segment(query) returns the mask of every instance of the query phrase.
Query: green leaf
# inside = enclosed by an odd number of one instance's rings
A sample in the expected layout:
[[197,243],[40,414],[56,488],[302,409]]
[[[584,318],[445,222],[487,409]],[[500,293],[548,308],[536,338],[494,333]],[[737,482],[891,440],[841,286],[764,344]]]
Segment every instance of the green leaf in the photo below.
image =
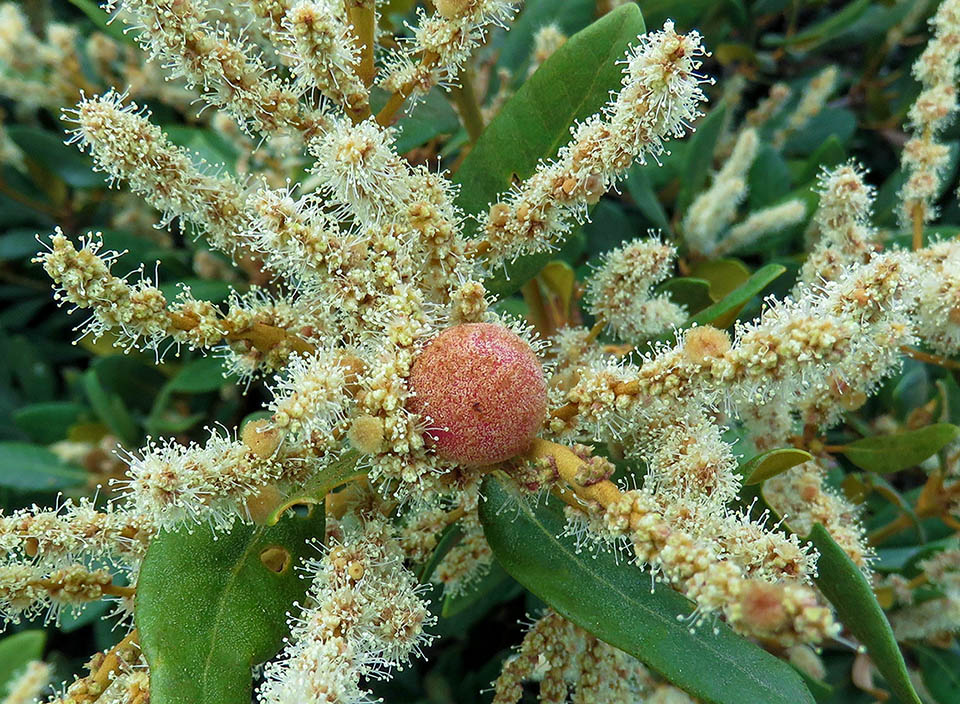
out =
[[40,446],[15,442],[0,442],[0,486],[23,491],[54,491],[82,485],[87,481],[87,474],[80,468],[66,463],[50,451]]
[[769,144],[762,144],[748,174],[749,195],[747,209],[751,212],[773,205],[785,198],[790,191],[791,183],[791,174],[788,166],[778,150]]
[[422,583],[427,583],[438,565],[446,555],[463,537],[463,532],[456,523],[449,525],[443,530],[435,547],[426,561],[422,565],[418,575],[418,580]]
[[441,614],[444,619],[456,617],[491,594],[498,595],[510,591],[511,585],[515,587],[519,586],[495,559],[491,564],[489,570],[478,579],[469,583],[464,590],[453,594],[445,594]]
[[842,446],[841,452],[854,464],[862,469],[882,473],[889,473],[915,466],[934,454],[960,436],[960,427],[946,423],[938,423],[915,430],[890,435],[865,438]]
[[500,564],[518,581],[568,619],[607,642],[631,654],[698,699],[719,704],[751,702],[795,704],[814,701],[797,673],[788,665],[732,631],[722,622],[700,628],[691,633],[687,620],[694,609],[691,602],[668,587],[658,584],[651,593],[650,576],[607,552],[592,554],[579,549],[573,537],[559,537],[566,522],[561,512],[548,504],[534,508],[514,495],[497,479],[488,475],[481,490],[487,500],[480,504],[480,516],[487,538]]
[[220,357],[209,356],[194,360],[183,366],[180,370],[168,383],[167,388],[171,391],[186,393],[202,393],[214,391],[219,389],[230,381],[224,374],[223,361]]
[[[544,63],[503,107],[481,136],[455,175],[454,182],[462,188],[457,201],[465,213],[475,215],[484,212],[498,196],[508,190],[514,178],[524,179],[534,173],[540,160],[551,158],[570,138],[569,128],[576,120],[582,120],[601,109],[609,98],[609,92],[620,87],[621,69],[617,62],[645,28],[637,5],[629,4],[609,13],[572,37]],[[517,290],[551,259],[557,258],[556,253],[548,252],[521,258],[485,281],[488,290],[502,297]]]
[[14,678],[20,675],[27,664],[31,661],[42,659],[44,649],[46,641],[46,633],[41,630],[27,630],[6,637],[0,640],[0,698],[9,693],[8,689]]
[[112,606],[110,602],[103,600],[86,603],[77,613],[69,609],[61,611],[59,622],[57,629],[63,633],[72,633],[88,625],[93,624],[102,619],[108,612]]
[[690,139],[686,163],[676,206],[678,213],[684,213],[692,202],[695,195],[703,190],[713,165],[715,148],[725,122],[726,104],[722,99],[696,126],[696,130]]
[[119,395],[110,391],[103,386],[95,369],[90,368],[83,374],[82,383],[88,400],[96,415],[121,441],[124,446],[131,447],[136,445],[140,435],[138,428],[123,400]]
[[231,289],[230,285],[224,281],[188,278],[180,281],[161,285],[160,290],[168,300],[173,300],[180,292],[185,284],[190,290],[192,295],[197,298],[215,303],[219,303],[225,300],[229,296]]
[[534,36],[545,24],[556,23],[562,32],[568,36],[573,35],[591,23],[595,17],[596,7],[596,0],[530,0],[524,3],[521,13],[504,38],[498,60],[498,67],[506,68],[521,79],[525,76],[526,70],[522,71],[529,63],[528,59],[533,48]]
[[12,418],[15,425],[29,436],[33,442],[43,445],[48,445],[66,438],[70,427],[76,424],[87,409],[81,404],[63,401],[32,404],[19,409],[12,414]]
[[0,235],[0,260],[6,261],[19,260],[34,256],[40,247],[36,239],[38,233],[37,229],[29,228],[11,229]]
[[704,260],[693,266],[690,272],[691,276],[706,280],[710,287],[711,303],[721,300],[749,280],[751,274],[750,270],[741,260],[733,258],[726,259]]
[[609,251],[621,245],[626,241],[632,239],[635,234],[635,227],[625,213],[621,204],[613,200],[603,199],[596,204],[591,212],[591,220],[582,226],[582,231],[586,238],[587,248],[590,255],[594,255]]
[[[306,541],[324,536],[324,511],[318,508],[308,516],[289,515],[271,527],[236,524],[229,533],[215,533],[206,526],[161,533],[149,546],[139,577],[135,613],[141,644],[151,672],[151,703],[156,704],[250,704],[253,666],[274,656],[288,630],[285,617],[295,601],[302,600],[309,583],[293,568],[316,550]],[[260,555],[269,548],[286,550],[289,558],[280,572],[266,566]]]
[[783,448],[767,451],[754,457],[740,466],[740,472],[744,479],[744,484],[749,485],[758,484],[793,467],[813,459],[811,453],[795,448]]
[[350,451],[317,474],[296,490],[295,494],[287,498],[270,516],[266,522],[270,525],[276,524],[290,508],[300,505],[312,505],[321,503],[330,491],[366,474],[366,470],[358,466],[358,456],[356,452]]
[[666,293],[673,303],[685,306],[688,313],[695,314],[712,304],[713,300],[710,294],[711,287],[709,282],[701,278],[683,277],[675,277],[654,289],[654,294]]
[[841,621],[866,647],[874,664],[903,704],[922,704],[910,681],[905,663],[890,626],[869,582],[843,549],[839,547],[822,525],[816,523],[807,538],[820,552],[815,580],[819,589],[835,608]]
[[645,165],[635,164],[630,171],[625,186],[634,203],[646,219],[652,224],[667,232],[671,229],[668,217],[652,184],[648,170],[654,168],[649,164]]
[[842,144],[851,138],[857,127],[856,115],[848,109],[827,106],[795,133],[789,136],[783,148],[785,154],[802,156],[812,153],[825,142],[832,137]]
[[764,38],[763,44],[767,46],[787,46],[797,50],[809,51],[817,47],[843,32],[871,6],[871,0],[855,0],[837,12],[831,11],[825,19],[808,27],[802,31],[787,37],[768,36]]
[[956,649],[948,650],[917,645],[914,649],[922,671],[923,682],[930,693],[939,704],[956,704],[960,699],[960,653]]
[[399,133],[395,141],[395,147],[398,153],[403,154],[426,143],[438,135],[443,134],[454,134],[461,128],[458,116],[440,90],[436,89],[430,92],[411,114],[404,117],[398,122]]
[[802,170],[797,181],[801,183],[815,179],[823,168],[835,168],[847,159],[846,151],[837,135],[832,135],[816,149],[805,162]]
[[767,264],[752,275],[748,280],[725,297],[692,317],[685,324],[685,328],[694,324],[703,325],[709,324],[722,328],[728,327],[735,320],[736,316],[747,302],[762,291],[774,280],[786,271],[785,267],[779,264]]
[[93,171],[93,162],[89,156],[70,146],[64,144],[62,136],[41,128],[23,125],[9,125],[6,129],[8,134],[25,155],[72,187],[79,188],[103,188],[105,184],[102,174]]

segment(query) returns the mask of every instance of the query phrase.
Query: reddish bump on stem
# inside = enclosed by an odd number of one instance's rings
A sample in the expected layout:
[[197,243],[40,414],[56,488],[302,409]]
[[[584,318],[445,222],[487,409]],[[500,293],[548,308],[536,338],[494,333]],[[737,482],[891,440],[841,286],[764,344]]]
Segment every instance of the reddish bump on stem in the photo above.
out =
[[543,423],[546,411],[546,384],[540,361],[527,342],[508,329],[496,324],[472,323],[448,328],[425,347],[414,363],[410,379],[415,396],[411,399],[410,410],[429,418],[428,440],[440,457],[468,466],[478,466],[503,461],[525,451]]

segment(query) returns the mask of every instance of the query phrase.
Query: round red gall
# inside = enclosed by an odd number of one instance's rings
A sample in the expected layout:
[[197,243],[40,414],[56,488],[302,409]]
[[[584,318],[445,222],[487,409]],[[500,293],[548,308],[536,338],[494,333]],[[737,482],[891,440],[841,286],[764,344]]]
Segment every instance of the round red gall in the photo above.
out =
[[527,342],[511,331],[497,324],[474,323],[450,327],[434,339],[421,351],[413,365],[410,382],[414,395],[409,405],[411,410],[429,419],[428,441],[440,457],[467,466],[479,466],[503,461],[525,451],[543,423],[547,405],[546,383],[540,361]]

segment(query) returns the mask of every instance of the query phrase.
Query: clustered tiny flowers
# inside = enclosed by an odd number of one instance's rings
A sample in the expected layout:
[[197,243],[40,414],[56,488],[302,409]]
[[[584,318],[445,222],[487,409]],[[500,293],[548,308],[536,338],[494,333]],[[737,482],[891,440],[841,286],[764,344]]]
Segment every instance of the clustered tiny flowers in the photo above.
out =
[[[449,595],[460,594],[488,570],[494,558],[478,514],[481,475],[494,467],[513,475],[517,501],[532,501],[553,489],[567,496],[567,530],[596,550],[616,550],[695,603],[694,629],[720,618],[742,634],[794,653],[839,638],[842,625],[814,582],[819,555],[800,536],[821,523],[864,574],[870,575],[872,554],[855,506],[825,480],[827,462],[814,458],[766,482],[764,498],[792,529],[733,505],[743,482],[726,429],[738,423],[752,432],[758,452],[834,426],[900,368],[902,346],[920,342],[945,355],[960,354],[960,245],[945,239],[911,251],[883,247],[871,220],[876,195],[862,166],[851,160],[820,173],[809,255],[790,294],[766,300],[758,317],[727,330],[687,323],[690,311],[657,288],[677,267],[677,246],[655,232],[607,251],[585,282],[586,307],[597,327],[569,326],[548,337],[498,311],[482,281],[518,257],[555,250],[635,163],[655,162],[702,117],[710,79],[700,71],[707,52],[698,32],[678,33],[672,20],[640,37],[622,59],[622,84],[600,111],[573,126],[566,145],[476,214],[476,237],[469,237],[450,174],[402,158],[389,113],[371,114],[372,88],[386,90],[389,110],[410,109],[434,87],[452,88],[491,27],[506,24],[521,3],[502,0],[438,0],[418,14],[408,40],[375,54],[377,9],[371,0],[248,3],[272,46],[270,52],[221,21],[206,0],[128,0],[103,5],[132,28],[141,48],[176,80],[177,94],[195,95],[214,108],[238,144],[264,143],[244,176],[203,163],[171,140],[138,103],[147,92],[75,91],[73,83],[30,94],[33,104],[77,103],[63,112],[74,142],[108,178],[156,209],[160,229],[177,225],[235,263],[260,261],[266,281],[217,305],[184,287],[173,297],[143,268],[120,275],[98,232],[74,240],[57,227],[36,257],[56,286],[55,298],[88,316],[78,330],[163,357],[183,348],[220,356],[245,384],[264,384],[264,417],[235,430],[216,428],[199,443],[157,438],[122,453],[126,469],[104,509],[82,499],[0,515],[0,615],[10,622],[108,599],[128,625],[143,555],[159,533],[179,529],[229,531],[240,522],[256,522],[339,462],[354,461],[366,479],[331,495],[328,533],[315,558],[298,567],[310,588],[291,614],[284,648],[266,667],[256,698],[263,704],[370,701],[365,681],[385,677],[424,652],[435,618],[411,564],[426,562],[449,524],[458,523],[461,541],[442,558],[430,577]],[[537,618],[493,685],[497,704],[518,702],[524,680],[539,679],[544,701],[622,701],[631,696],[686,698],[639,663],[551,610]],[[730,154],[678,225],[693,260],[720,257],[806,220],[807,202],[795,197],[749,213],[741,212],[759,145],[758,131],[790,98],[779,83],[730,137]],[[923,222],[931,221],[944,148],[934,140],[955,110],[957,2],[946,0],[936,15],[934,38],[914,69],[925,88],[910,117],[915,134],[905,149],[904,207]],[[781,145],[819,113],[838,82],[832,66],[815,77],[773,141]],[[127,639],[107,690],[116,702],[132,702],[149,689],[148,665]],[[960,622],[956,551],[923,566],[931,581],[943,587],[943,619]],[[480,397],[465,411],[459,372],[475,349],[489,355]],[[905,608],[893,626],[906,637],[925,636],[931,606],[913,603],[902,587]],[[646,469],[638,484],[617,483],[599,442]],[[304,181],[294,184],[255,167],[292,150]],[[536,66],[560,49],[567,37],[551,25],[536,33]],[[44,71],[58,58],[55,32],[44,43],[25,31],[18,44],[38,50]],[[15,685],[32,696],[47,686],[49,671],[33,663]],[[517,397],[515,405],[468,424],[483,403]],[[472,443],[462,429],[517,435]],[[17,9],[3,4],[0,19],[23,24]],[[87,49],[107,60],[105,43]],[[624,344],[603,345],[601,330]],[[290,71],[270,71],[274,59]]]

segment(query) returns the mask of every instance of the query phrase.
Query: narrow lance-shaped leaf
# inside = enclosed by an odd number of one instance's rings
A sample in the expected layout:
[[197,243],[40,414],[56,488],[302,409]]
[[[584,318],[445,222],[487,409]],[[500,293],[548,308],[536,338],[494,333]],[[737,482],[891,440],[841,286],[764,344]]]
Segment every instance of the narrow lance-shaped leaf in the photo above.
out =
[[817,565],[818,575],[815,579],[817,586],[835,608],[840,619],[866,647],[874,664],[898,697],[905,704],[920,704],[920,700],[910,680],[905,663],[889,623],[884,614],[869,583],[861,571],[852,561],[843,549],[839,547],[822,525],[816,524],[808,537],[820,554]]
[[0,447],[0,486],[23,491],[53,491],[83,485],[89,476],[83,469],[66,463],[46,448],[26,443],[10,442],[1,442]]
[[[610,91],[619,89],[622,73],[617,62],[645,29],[639,7],[629,3],[608,14],[573,36],[559,49],[526,81],[487,127],[457,172],[454,181],[462,187],[457,203],[469,214],[479,214],[511,187],[514,178],[524,179],[533,174],[540,160],[553,157],[570,138],[569,126],[599,111],[608,100]],[[488,290],[499,295],[507,295],[517,290],[556,255],[550,252],[521,258],[492,276],[486,283]]]
[[938,704],[954,704],[960,700],[960,654],[955,647],[950,650],[921,646],[917,646],[915,650],[921,669],[924,684]]
[[324,510],[316,509],[308,516],[287,515],[272,527],[236,524],[229,533],[214,533],[207,525],[160,534],[152,543],[145,558],[138,582],[135,616],[143,652],[151,669],[151,704],[250,704],[253,666],[274,656],[287,632],[286,613],[304,596],[308,583],[294,568],[302,558],[316,552],[308,540],[324,536]]
[[685,328],[694,324],[703,325],[708,324],[723,328],[732,324],[739,312],[747,302],[766,288],[774,280],[787,270],[780,264],[768,264],[757,271],[745,282],[719,301],[693,316],[685,323]]
[[512,494],[506,486],[492,476],[484,480],[482,491],[487,500],[480,503],[480,516],[488,540],[499,562],[515,579],[565,617],[610,644],[628,652],[701,701],[722,704],[742,704],[746,702],[797,704],[814,701],[800,678],[789,665],[736,634],[724,624],[691,630],[688,622],[694,606],[684,596],[661,584],[651,591],[649,577],[629,563],[604,552],[595,555],[579,550],[573,537],[559,537],[566,523],[562,513],[548,504],[534,508]]
[[789,46],[799,50],[810,51],[844,31],[870,7],[872,0],[855,0],[837,12],[831,12],[827,18],[799,32],[787,37],[775,36],[768,36],[764,38],[763,43],[768,46]]
[[861,439],[843,446],[841,452],[854,464],[862,469],[883,473],[894,472],[917,465],[940,450],[960,435],[960,427],[945,422],[931,425],[915,430],[884,436],[878,436]]
[[740,472],[746,485],[758,484],[791,468],[802,463],[813,459],[812,455],[805,451],[794,448],[782,448],[768,451],[754,457],[740,466]]

